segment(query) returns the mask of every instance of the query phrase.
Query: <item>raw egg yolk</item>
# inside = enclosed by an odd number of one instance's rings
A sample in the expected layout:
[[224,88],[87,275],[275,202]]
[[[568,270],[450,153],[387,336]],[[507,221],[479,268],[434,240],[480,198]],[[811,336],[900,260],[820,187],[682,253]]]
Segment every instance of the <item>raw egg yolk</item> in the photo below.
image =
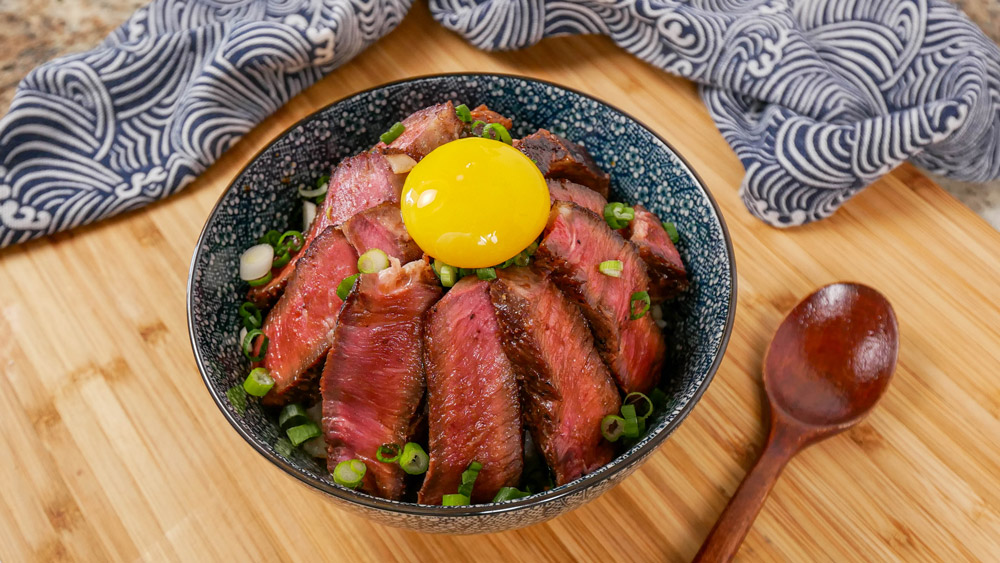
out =
[[549,214],[550,204],[548,189],[543,176],[532,160],[511,146],[499,141],[482,138],[466,138],[444,144],[425,156],[409,173],[403,187],[401,209],[404,223],[413,240],[429,255],[455,267],[482,268],[495,266],[515,256],[533,242],[543,230]]

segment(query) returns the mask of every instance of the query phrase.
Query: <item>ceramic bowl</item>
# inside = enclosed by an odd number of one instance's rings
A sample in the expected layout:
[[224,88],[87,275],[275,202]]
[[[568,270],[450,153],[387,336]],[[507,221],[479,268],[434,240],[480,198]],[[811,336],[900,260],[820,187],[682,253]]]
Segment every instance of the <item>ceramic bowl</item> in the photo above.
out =
[[[219,200],[207,220],[193,255],[188,285],[189,331],[195,358],[209,392],[234,429],[267,460],[341,506],[385,524],[427,532],[472,533],[500,531],[537,523],[557,516],[596,498],[635,471],[677,428],[707,388],[720,363],[731,331],[736,297],[736,275],[731,242],[717,204],[689,165],[657,134],[621,110],[585,94],[550,83],[516,76],[483,74],[457,74],[414,78],[361,92],[319,110],[283,132],[245,166]],[[651,422],[646,436],[607,465],[572,482],[517,501],[462,507],[441,507],[385,500],[337,486],[323,465],[297,449],[287,456],[274,449],[281,434],[273,418],[253,400],[242,415],[228,402],[225,391],[244,380],[249,368],[237,342],[241,322],[237,311],[247,287],[237,277],[239,255],[268,229],[294,228],[301,224],[301,204],[294,187],[328,173],[340,160],[371,147],[392,124],[417,109],[448,99],[473,107],[482,103],[514,120],[513,136],[520,137],[543,127],[586,146],[600,166],[612,176],[613,199],[642,204],[665,220],[675,222],[682,236],[677,246],[691,276],[691,288],[669,308],[671,356],[663,380],[670,402]]]

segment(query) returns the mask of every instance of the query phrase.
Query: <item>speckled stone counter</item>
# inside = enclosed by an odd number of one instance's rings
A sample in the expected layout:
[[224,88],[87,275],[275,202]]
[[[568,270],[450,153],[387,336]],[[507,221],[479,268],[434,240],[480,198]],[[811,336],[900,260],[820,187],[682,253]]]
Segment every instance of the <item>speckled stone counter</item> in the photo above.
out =
[[[145,4],[147,0],[0,0],[0,114],[4,113],[9,105],[18,82],[31,69],[41,63],[61,55],[87,49],[97,44],[139,6]],[[946,179],[931,175],[934,179],[996,228],[1000,230],[1000,180],[984,184],[973,184]],[[1000,41],[1000,0],[953,0],[995,41]],[[427,9],[424,5],[416,9]]]

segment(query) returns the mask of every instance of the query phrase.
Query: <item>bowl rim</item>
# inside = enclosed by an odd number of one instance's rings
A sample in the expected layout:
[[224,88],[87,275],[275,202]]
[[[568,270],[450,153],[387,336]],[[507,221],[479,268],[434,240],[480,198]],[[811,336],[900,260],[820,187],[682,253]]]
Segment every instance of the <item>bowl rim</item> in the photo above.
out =
[[[189,339],[198,369],[209,393],[227,421],[254,450],[289,475],[318,491],[363,508],[419,517],[452,518],[503,514],[552,503],[583,491],[625,470],[655,451],[689,415],[710,385],[723,360],[733,330],[737,301],[737,279],[734,249],[728,228],[718,203],[701,178],[676,148],[643,122],[617,106],[574,88],[543,79],[510,73],[474,72],[455,72],[427,74],[391,81],[351,93],[314,110],[275,135],[242,166],[223,191],[207,216],[192,255],[186,291],[186,303]],[[639,448],[626,452],[594,473],[583,476],[570,486],[556,488],[513,501],[475,505],[448,507],[388,500],[357,492],[321,481],[304,474],[290,463],[259,445],[258,440],[243,428],[226,407],[221,394],[213,388],[196,342],[193,314],[193,290],[195,269],[210,222],[239,177],[266,151],[296,128],[328,109],[349,99],[390,87],[431,79],[473,77],[505,78],[537,83],[573,93],[616,111],[647,131],[673,153],[707,198],[719,222],[726,248],[732,285],[728,296],[729,307],[721,339],[715,351],[715,356],[702,383],[674,419]]]

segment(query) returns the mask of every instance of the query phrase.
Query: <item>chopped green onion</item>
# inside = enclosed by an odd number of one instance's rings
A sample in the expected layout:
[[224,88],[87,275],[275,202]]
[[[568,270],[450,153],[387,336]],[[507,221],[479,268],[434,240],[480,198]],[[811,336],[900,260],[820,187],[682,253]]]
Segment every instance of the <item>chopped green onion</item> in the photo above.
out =
[[637,417],[638,434],[640,436],[645,433],[646,427],[646,417]]
[[294,447],[288,439],[284,437],[280,437],[274,445],[274,450],[279,454],[286,458],[291,457],[294,450]]
[[298,188],[298,195],[303,198],[312,199],[321,196],[325,196],[328,190],[329,176],[324,176],[319,179],[327,178],[325,182],[317,181],[315,189],[306,189],[304,185]]
[[272,280],[272,274],[269,270],[265,275],[259,278],[252,280],[248,280],[247,283],[252,287],[256,287],[261,286],[266,284]]
[[325,202],[326,196],[327,195],[320,195],[322,196],[318,196],[312,201],[317,205],[321,205]]
[[[243,340],[242,347],[244,355],[252,361],[257,362],[263,360],[268,346],[269,340],[267,336],[259,329],[248,331]],[[260,349],[258,353],[254,354],[254,339],[259,336],[263,339],[260,342]]]
[[435,259],[432,267],[437,274],[441,282],[443,287],[452,287],[458,281],[458,271],[455,267],[448,265],[437,259]]
[[625,425],[625,420],[621,417],[613,414],[609,414],[604,417],[601,422],[601,432],[604,438],[611,442],[615,442],[622,436]]
[[413,442],[407,442],[404,447],[398,462],[401,468],[407,473],[411,475],[418,475],[426,472],[429,464],[429,457],[420,444]]
[[286,430],[287,435],[292,444],[296,447],[308,440],[323,434],[318,424],[310,420],[300,425],[291,427]]
[[663,226],[669,236],[672,243],[677,244],[679,240],[679,233],[674,223],[670,222],[663,222]]
[[476,273],[476,269],[460,268],[458,268],[458,278],[460,279],[465,277],[466,276],[471,275]]
[[468,496],[461,494],[446,494],[442,496],[442,506],[455,506],[470,505],[470,499]]
[[357,488],[362,482],[367,470],[366,465],[361,461],[357,459],[343,460],[335,467],[333,474],[334,480],[336,484],[352,489]]
[[[304,238],[301,232],[293,230],[289,230],[282,235],[279,239],[276,248],[281,249],[279,252],[291,251],[292,252],[297,252],[302,249],[304,242]],[[291,238],[291,243],[286,244],[286,239]]]
[[638,418],[636,415],[636,410],[634,405],[623,405],[621,408],[622,417],[624,418],[624,424],[623,435],[628,438],[635,438],[639,436]]
[[476,273],[477,277],[481,280],[487,281],[489,280],[496,279],[497,275],[496,274],[495,268],[477,268]]
[[268,244],[272,246],[272,247],[276,246],[281,235],[279,231],[273,229],[268,231],[256,241],[260,244]]
[[320,187],[324,185],[328,185],[331,178],[329,175],[322,175],[317,179],[315,183],[316,187]]
[[[650,307],[650,297],[647,291],[640,291],[632,293],[630,300],[630,316],[631,320],[636,320],[643,317]],[[634,304],[638,302],[642,304],[642,308],[637,311]]]
[[462,104],[455,107],[456,114],[460,121],[466,123],[470,123],[472,120],[471,112],[466,104]]
[[524,498],[531,495],[529,492],[519,490],[515,487],[501,487],[492,501],[495,503]]
[[530,254],[527,253],[527,251],[522,251],[524,252],[518,254],[514,259],[515,265],[522,267],[527,266],[530,262]]
[[376,457],[380,462],[389,463],[394,463],[398,461],[402,454],[402,449],[398,444],[393,443],[389,444],[384,444],[379,447],[376,453]]
[[243,387],[237,385],[228,389],[226,393],[227,398],[234,409],[241,416],[245,414],[247,405],[247,393]]
[[256,305],[250,302],[244,302],[239,309],[239,313],[243,321],[244,327],[248,330],[259,328],[262,324],[262,313]]
[[354,274],[343,279],[338,285],[336,292],[338,296],[342,301],[346,301],[347,298],[354,286],[360,274]]
[[495,265],[495,269],[505,269],[509,267],[515,263],[515,260],[516,256],[506,260],[502,263],[496,266]]
[[458,493],[467,497],[471,498],[474,484],[482,468],[482,464],[476,461],[472,461],[467,470],[463,472],[461,476],[462,482],[458,489]]
[[[631,392],[626,395],[623,402],[629,404],[635,405],[639,402],[644,402],[648,407],[643,414],[636,415],[642,418],[646,418],[652,414],[654,409],[654,402],[647,396],[640,392]],[[631,401],[634,397],[635,401]]]
[[288,251],[286,251],[276,256],[272,264],[272,268],[280,268],[284,266],[290,262],[291,257]]
[[399,137],[405,131],[405,127],[401,122],[397,122],[386,132],[380,136],[380,140],[385,144],[389,144]]
[[603,274],[620,279],[623,269],[623,263],[619,260],[608,260],[600,262],[598,270]]
[[367,251],[360,256],[357,263],[358,269],[361,273],[374,273],[388,268],[390,264],[388,255],[380,249],[375,248]]
[[284,407],[279,415],[278,422],[280,429],[287,430],[292,427],[304,424],[311,420],[303,406],[297,403],[292,403]]
[[243,384],[245,391],[251,395],[258,397],[262,397],[266,395],[274,385],[274,379],[270,376],[269,371],[265,368],[259,367],[253,369],[249,374]]
[[651,394],[651,399],[653,403],[656,408],[662,408],[666,406],[668,400],[668,396],[663,390],[659,388],[655,388]]
[[472,123],[470,127],[470,131],[475,134],[476,129],[482,127],[483,129],[487,125],[485,121],[480,120],[476,120],[476,121]]
[[481,136],[490,139],[497,140],[509,145],[513,144],[511,136],[505,127],[498,123],[490,123],[484,127]]
[[613,202],[606,205],[604,211],[604,216],[607,222],[612,229],[621,229],[628,225],[629,222],[634,219],[634,209],[619,202]]

